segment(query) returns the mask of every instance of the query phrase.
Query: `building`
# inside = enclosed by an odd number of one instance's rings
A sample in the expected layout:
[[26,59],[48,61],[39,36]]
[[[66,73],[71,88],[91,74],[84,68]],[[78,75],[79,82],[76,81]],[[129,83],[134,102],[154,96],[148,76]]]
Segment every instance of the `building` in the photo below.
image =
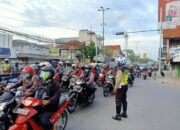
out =
[[159,0],[158,18],[159,24],[160,26],[160,19],[162,19],[163,37],[163,54],[162,54],[164,58],[168,61],[174,56],[169,53],[171,52],[171,54],[174,49],[175,48],[180,47],[180,1],[178,0]]
[[111,49],[113,54],[112,53],[113,58],[117,58],[118,57],[120,52],[121,52],[121,46],[119,45],[106,45],[105,48]]
[[85,42],[87,46],[90,42],[91,41],[98,45],[99,48],[101,48],[102,43],[101,45],[102,38],[100,37],[94,32],[87,30],[80,30],[79,33],[79,41],[81,42]]
[[81,41],[75,40],[71,40],[73,41],[70,41],[66,43],[62,43],[56,46],[58,49],[59,47],[60,57],[63,59],[68,59],[68,60],[72,59],[76,59],[76,54],[77,54],[79,49],[83,47],[83,43],[79,42]]
[[48,55],[50,55],[49,50],[49,48],[43,45],[39,45],[35,43],[27,42],[29,41],[19,40],[13,40],[12,47],[12,58],[14,58],[20,61],[21,61],[26,64],[33,63],[34,61],[38,61],[48,59],[52,58]]
[[[179,77],[180,79],[180,59],[178,58],[180,54],[180,1],[178,0],[159,0],[158,13],[158,19],[159,25],[162,25],[163,32],[163,46],[162,50],[163,50],[162,54],[162,58],[166,63],[170,61],[172,68],[172,76],[175,77]],[[162,20],[162,24],[161,23]]]
[[11,52],[12,45],[12,41],[13,37],[14,36],[6,34],[2,33],[0,33],[0,58],[10,58],[11,56],[11,54],[12,50]]

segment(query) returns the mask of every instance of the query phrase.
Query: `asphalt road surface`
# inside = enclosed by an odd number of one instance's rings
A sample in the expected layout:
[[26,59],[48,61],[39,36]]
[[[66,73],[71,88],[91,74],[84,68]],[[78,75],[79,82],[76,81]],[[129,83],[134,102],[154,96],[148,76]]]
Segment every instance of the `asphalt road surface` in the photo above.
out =
[[88,106],[82,106],[77,108],[76,112],[69,114],[68,124],[67,125],[66,130],[180,130],[180,86],[175,86],[171,84],[161,83],[152,79],[144,80],[140,79],[136,79],[134,86],[129,88],[128,93],[128,118],[126,119],[122,118],[122,121],[117,121],[112,119],[112,117],[115,113],[115,103],[114,96],[110,95],[109,97],[105,98],[102,93],[102,88],[98,88],[96,93],[96,97],[94,103]]

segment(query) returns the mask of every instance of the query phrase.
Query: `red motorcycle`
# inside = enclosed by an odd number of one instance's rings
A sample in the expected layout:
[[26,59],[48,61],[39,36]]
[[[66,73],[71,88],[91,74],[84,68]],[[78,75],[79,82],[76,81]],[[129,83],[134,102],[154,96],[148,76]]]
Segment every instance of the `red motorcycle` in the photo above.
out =
[[103,73],[100,73],[98,79],[98,85],[99,87],[103,87],[106,77],[105,76]]
[[[41,106],[43,106],[42,100],[36,99],[37,98],[27,97],[29,98],[25,98],[21,101],[24,106],[24,108],[17,108],[14,112],[18,114],[19,114],[14,125],[9,128],[9,130],[43,130],[43,127],[38,123],[37,116],[38,112],[36,109],[36,107]],[[68,117],[66,109],[71,99],[66,96],[62,96],[60,100],[59,107],[57,111],[51,116],[50,120],[53,125],[53,128],[51,129],[60,130],[64,130],[66,126]]]

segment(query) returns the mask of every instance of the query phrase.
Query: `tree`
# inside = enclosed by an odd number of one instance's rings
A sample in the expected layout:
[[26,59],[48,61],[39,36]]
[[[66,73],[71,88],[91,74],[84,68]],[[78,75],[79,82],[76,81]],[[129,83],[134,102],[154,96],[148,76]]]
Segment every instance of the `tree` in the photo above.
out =
[[113,50],[109,48],[103,48],[101,51],[102,55],[104,52],[104,54],[108,59],[112,59],[113,57]]
[[85,47],[85,55],[86,57],[90,57],[91,62],[92,62],[94,57],[96,54],[96,50],[95,43],[91,41],[89,45]]
[[91,41],[89,45],[87,47],[86,45],[84,49],[84,47],[80,48],[78,52],[80,52],[76,54],[76,58],[80,59],[79,60],[80,62],[83,56],[83,51],[86,58],[88,58],[89,57],[92,63],[94,57],[96,54],[96,50],[95,43]]
[[146,58],[142,58],[134,53],[134,51],[130,49],[127,49],[125,50],[127,54],[127,58],[133,63],[144,63],[153,62],[153,60],[148,58],[144,59]]

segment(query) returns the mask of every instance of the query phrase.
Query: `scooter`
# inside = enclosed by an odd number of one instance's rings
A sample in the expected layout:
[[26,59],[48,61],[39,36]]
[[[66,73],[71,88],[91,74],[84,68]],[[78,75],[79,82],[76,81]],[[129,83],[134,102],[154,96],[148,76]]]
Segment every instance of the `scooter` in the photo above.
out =
[[143,79],[146,80],[147,78],[147,71],[143,71]]
[[106,79],[105,84],[104,82],[103,93],[104,97],[107,97],[109,93],[112,93],[113,91],[115,82],[113,81],[115,81],[115,77],[111,75],[109,75]]
[[105,75],[102,73],[100,73],[98,79],[98,85],[99,87],[103,87],[105,80]]
[[23,96],[23,94],[21,90],[15,89],[13,89],[8,92],[4,92],[0,97],[0,130],[6,130],[12,125],[15,123],[15,118],[16,120],[17,115],[13,113],[13,109],[18,105],[20,101]]
[[129,73],[128,78],[128,84],[132,87],[133,87],[134,81],[134,77],[132,73]]
[[[76,83],[74,87],[73,85],[73,88],[71,88],[69,93],[69,97],[72,97],[69,104],[67,108],[69,113],[73,113],[76,109],[78,104],[79,105],[84,104],[89,104],[93,103],[93,102],[95,98],[95,93],[96,89],[95,87],[91,88],[91,90],[86,86],[86,82],[83,80],[78,79]],[[89,95],[89,93],[87,92],[91,91],[91,95]]]
[[[37,109],[35,108],[43,106],[42,100],[36,99],[37,98],[27,97],[29,98],[25,98],[21,101],[24,106],[24,108],[16,108],[18,109],[14,110],[14,113],[18,114],[18,116],[14,125],[9,128],[9,130],[30,130],[28,129],[35,130],[43,130],[43,128],[38,122],[36,118],[37,118],[37,114],[39,113]],[[60,101],[58,110],[55,112],[53,114],[50,118],[51,123],[53,124],[53,128],[56,128],[56,130],[64,130],[66,126],[68,118],[68,113],[67,115],[66,109],[70,101],[70,100],[67,96],[63,96]]]
[[[40,113],[39,109],[37,108],[43,108],[43,102],[41,101],[48,99],[48,85],[52,84],[51,83],[51,80],[49,80],[42,83],[42,84],[38,89],[35,94],[35,98],[31,97],[25,98],[22,99],[21,102],[24,107],[22,108],[17,108],[13,110],[14,112],[14,113],[18,114],[15,123],[12,127],[9,128],[9,130],[30,130],[28,129],[35,130],[43,130],[43,127],[38,122],[39,119],[37,115]],[[55,126],[56,130],[64,130],[66,126],[68,117],[66,110],[67,107],[70,101],[70,98],[67,96],[62,96],[60,99],[59,107],[56,112],[54,112],[52,116],[50,118],[51,123],[53,124],[53,129]]]

